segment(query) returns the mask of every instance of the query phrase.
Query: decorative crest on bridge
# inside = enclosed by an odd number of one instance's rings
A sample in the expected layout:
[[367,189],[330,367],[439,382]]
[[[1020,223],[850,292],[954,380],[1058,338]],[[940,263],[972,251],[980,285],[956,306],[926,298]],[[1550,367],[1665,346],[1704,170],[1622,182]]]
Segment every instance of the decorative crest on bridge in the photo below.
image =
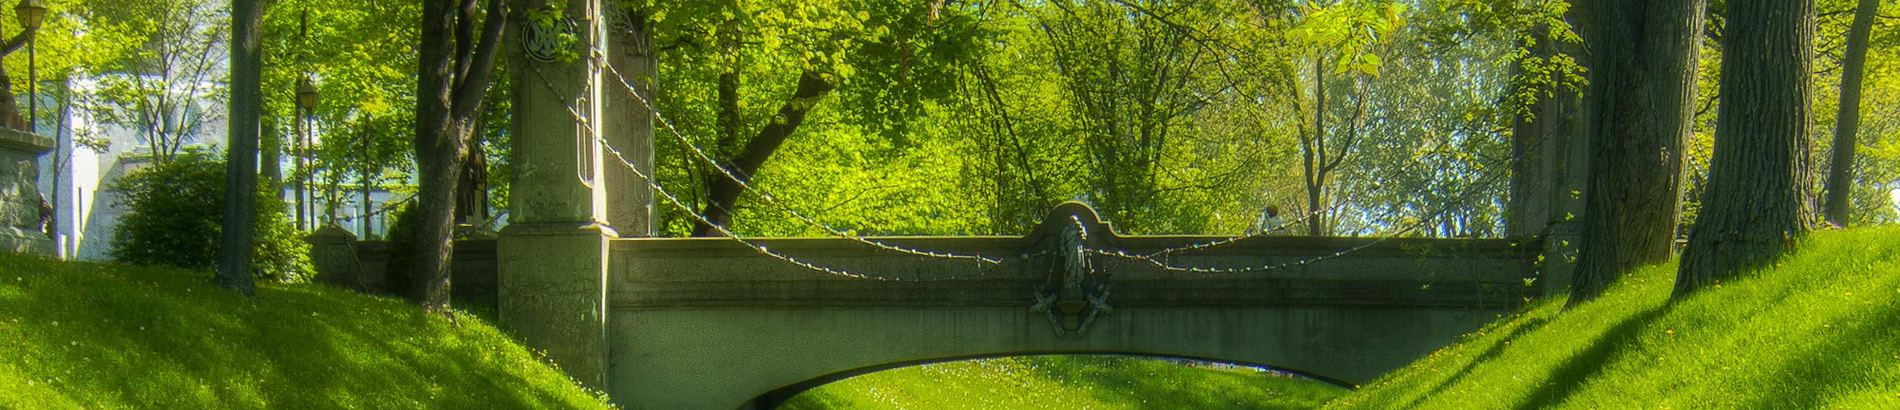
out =
[[[1036,246],[1043,248],[1040,252],[1029,254],[1047,261],[1045,267],[1047,274],[1045,281],[1033,290],[1035,301],[1030,307],[1031,312],[1044,313],[1055,326],[1058,335],[1081,335],[1100,314],[1111,312],[1112,308],[1106,301],[1110,293],[1109,274],[1094,269],[1089,252],[1091,243],[1103,243],[1110,232],[1100,221],[1093,210],[1081,203],[1068,202],[1057,206],[1032,235],[1038,237]],[[1098,234],[1091,238],[1091,227],[1099,229]]]

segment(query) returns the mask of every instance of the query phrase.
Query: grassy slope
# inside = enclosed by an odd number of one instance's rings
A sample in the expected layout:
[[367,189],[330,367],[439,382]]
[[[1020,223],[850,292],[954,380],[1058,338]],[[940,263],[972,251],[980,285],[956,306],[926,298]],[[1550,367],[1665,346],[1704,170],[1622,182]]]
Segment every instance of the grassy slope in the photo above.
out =
[[1676,269],[1673,263],[1643,269],[1626,278],[1601,299],[1562,313],[1563,299],[1546,301],[1471,335],[1463,342],[1442,350],[1330,404],[1338,408],[1786,408],[1900,408],[1900,229],[1878,229],[1816,233],[1774,268],[1699,293],[1674,304],[1667,303]]
[[459,327],[443,317],[425,314],[406,303],[315,285],[264,285],[256,298],[246,299],[214,287],[205,273],[88,263],[64,263],[31,257],[0,254],[0,408],[550,408],[602,408],[604,400],[580,388],[490,326],[468,315],[458,316]]
[[793,398],[782,409],[892,409],[909,408],[940,409],[1312,409],[1348,390],[1309,379],[1264,374],[1248,369],[1192,368],[1161,360],[1118,356],[1028,356],[928,364],[867,374],[822,386]]

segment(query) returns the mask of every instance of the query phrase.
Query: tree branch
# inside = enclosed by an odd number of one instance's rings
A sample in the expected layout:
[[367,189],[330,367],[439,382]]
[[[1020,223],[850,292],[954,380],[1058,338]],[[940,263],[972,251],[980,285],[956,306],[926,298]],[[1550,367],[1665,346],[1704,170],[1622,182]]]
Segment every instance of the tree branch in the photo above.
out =
[[[744,190],[742,184],[751,182],[753,176],[778,148],[802,123],[806,115],[835,85],[823,79],[821,73],[814,68],[807,68],[801,75],[794,94],[780,107],[776,117],[747,142],[743,153],[734,160],[733,174],[738,178],[715,179],[709,190],[709,201],[700,213],[707,219],[718,226],[725,226],[730,220],[732,209],[738,197]],[[711,236],[716,230],[704,222],[696,222],[693,236]]]
[[[467,71],[453,80],[450,113],[452,118],[459,120],[467,120],[480,112],[491,73],[494,67],[506,21],[506,8],[501,0],[489,0],[487,17],[482,31],[480,43],[474,46],[474,51],[466,62]],[[463,19],[470,18],[467,14]]]

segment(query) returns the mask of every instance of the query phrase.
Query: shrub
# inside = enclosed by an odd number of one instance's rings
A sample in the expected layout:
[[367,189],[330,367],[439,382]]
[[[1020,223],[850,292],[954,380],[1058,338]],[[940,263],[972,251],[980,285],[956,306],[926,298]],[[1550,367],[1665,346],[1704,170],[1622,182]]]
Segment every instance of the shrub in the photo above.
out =
[[[194,150],[127,175],[112,185],[124,196],[118,204],[129,209],[116,228],[111,255],[118,262],[142,265],[170,266],[187,269],[210,270],[215,264],[224,206],[224,160],[220,157]],[[256,198],[257,207],[252,274],[259,279],[294,282],[308,278],[313,270],[309,260],[309,246],[284,215],[285,202],[261,183]]]
[[409,296],[413,285],[414,278],[411,272],[414,257],[411,245],[415,240],[421,219],[417,218],[416,201],[408,201],[394,213],[387,234],[388,258],[386,262],[387,282],[388,290],[397,295]]

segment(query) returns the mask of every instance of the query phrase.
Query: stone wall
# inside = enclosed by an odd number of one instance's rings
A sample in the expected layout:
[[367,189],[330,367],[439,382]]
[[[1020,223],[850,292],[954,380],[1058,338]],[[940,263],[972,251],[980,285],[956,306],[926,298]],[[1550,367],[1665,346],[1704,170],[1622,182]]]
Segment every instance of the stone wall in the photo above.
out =
[[[359,241],[342,228],[330,227],[320,230],[307,239],[312,245],[312,260],[318,270],[316,282],[329,284],[371,293],[396,294],[402,289],[400,281],[391,278],[388,271],[388,261],[392,244],[383,240]],[[497,284],[496,241],[492,239],[473,239],[455,241],[451,270],[451,297],[455,306],[463,308],[491,311],[495,309],[497,301]]]
[[55,249],[52,240],[44,233],[40,216],[43,199],[38,188],[38,156],[48,151],[53,143],[50,139],[37,135],[0,127],[0,249],[20,253],[36,253],[44,255],[54,255]]

